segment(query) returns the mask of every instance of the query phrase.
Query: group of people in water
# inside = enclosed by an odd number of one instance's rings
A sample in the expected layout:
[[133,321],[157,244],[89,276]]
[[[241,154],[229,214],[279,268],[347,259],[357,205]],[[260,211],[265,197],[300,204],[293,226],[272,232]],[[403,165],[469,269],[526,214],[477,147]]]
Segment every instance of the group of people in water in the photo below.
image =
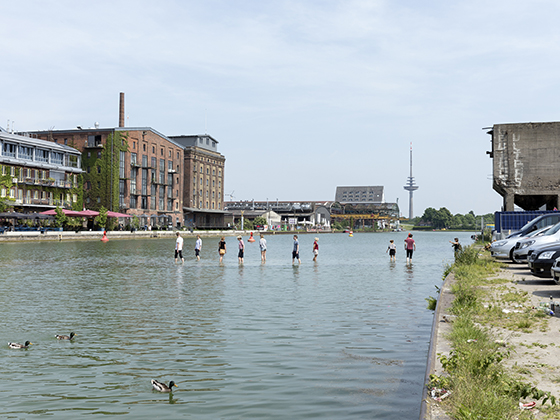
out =
[[[406,252],[406,260],[407,264],[410,264],[412,259],[413,253],[416,249],[416,244],[412,233],[409,233],[407,237],[404,241],[404,248]],[[396,262],[396,245],[392,239],[391,239],[388,247],[385,253],[389,253],[391,263],[392,262]]]
[[[175,245],[175,262],[177,263],[179,259],[184,263],[183,250],[183,245],[184,241],[179,232],[175,233],[177,237]],[[297,259],[297,263],[301,263],[299,252],[299,243],[298,236],[294,234],[293,239],[292,263],[293,265]],[[238,244],[238,263],[240,264],[244,263],[245,245],[242,236],[237,236]],[[261,261],[266,263],[267,242],[263,234],[260,233],[259,247],[261,255]],[[227,251],[225,237],[222,236],[218,244],[219,263],[223,263],[223,258]],[[195,255],[198,261],[200,259],[200,254],[202,247],[202,240],[198,234],[195,244]],[[313,244],[313,261],[316,261],[319,254],[319,238],[315,237]]]
[[[404,248],[406,252],[406,263],[411,264],[413,254],[416,249],[416,244],[412,233],[409,233],[405,240]],[[300,254],[300,248],[298,235],[293,235],[292,265],[296,262],[301,263]],[[183,247],[183,239],[178,231],[175,247],[175,261],[177,264],[179,257],[184,264],[184,258],[182,253]],[[238,244],[238,264],[244,263],[245,245],[242,236],[237,236]],[[261,255],[261,261],[266,263],[267,241],[261,232],[259,242],[259,247]],[[223,263],[223,258],[227,251],[225,237],[223,235],[218,243],[219,262]],[[392,238],[386,251],[389,255],[391,262],[396,262],[396,245]],[[200,260],[200,254],[202,247],[202,241],[199,234],[197,236],[194,249],[197,260]],[[319,238],[315,237],[312,249],[314,263],[319,255]],[[454,241],[450,241],[456,253],[462,249],[458,239],[454,237]]]

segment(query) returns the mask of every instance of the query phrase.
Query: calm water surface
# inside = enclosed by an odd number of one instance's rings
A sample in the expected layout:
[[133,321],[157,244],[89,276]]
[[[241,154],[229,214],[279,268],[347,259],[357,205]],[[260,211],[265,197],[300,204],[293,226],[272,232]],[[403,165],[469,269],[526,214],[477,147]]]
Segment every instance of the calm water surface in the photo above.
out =
[[[355,234],[352,239],[345,234],[320,234],[320,253],[317,263],[311,262],[313,235],[300,235],[302,264],[291,265],[292,238],[288,235],[268,236],[268,260],[261,265],[257,242],[247,245],[245,264],[238,267],[235,238],[226,238],[229,251],[222,265],[218,264],[217,238],[204,238],[201,262],[194,259],[194,239],[185,239],[185,265],[173,264],[174,239],[114,240],[107,242],[16,243],[0,244],[0,263],[0,415],[4,418],[31,418],[49,416],[60,419],[82,416],[126,416],[136,419],[160,418],[255,419],[418,419],[432,318],[424,298],[435,293],[434,285],[440,286],[443,266],[453,258],[449,240],[458,235],[464,244],[470,244],[470,233],[414,233],[418,245],[412,266],[406,267],[403,243],[406,233]],[[178,383],[172,395],[151,391],[150,378]],[[397,263],[391,263],[385,251],[391,238],[397,242]],[[9,350],[7,341],[35,343],[27,350]],[[57,341],[54,334],[78,334],[73,342]]]

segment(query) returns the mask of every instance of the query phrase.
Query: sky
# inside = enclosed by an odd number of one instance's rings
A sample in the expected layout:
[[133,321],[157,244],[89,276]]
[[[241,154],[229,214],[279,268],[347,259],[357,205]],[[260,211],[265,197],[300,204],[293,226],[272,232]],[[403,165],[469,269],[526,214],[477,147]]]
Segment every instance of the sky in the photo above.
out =
[[97,121],[103,129],[118,126],[119,91],[125,93],[126,127],[151,127],[166,135],[209,134],[219,142],[218,149],[226,158],[225,181],[226,199],[253,200],[334,201],[336,186],[384,186],[385,202],[398,202],[403,216],[408,216],[408,192],[403,189],[410,174],[410,143],[413,147],[413,175],[419,188],[414,194],[414,216],[421,216],[425,208],[447,208],[454,214],[498,212],[503,198],[492,189],[492,161],[486,153],[492,147],[486,128],[499,123],[558,121],[560,2],[553,0],[513,1],[509,0],[431,1],[394,0],[292,1],[234,0],[89,1],[0,1],[0,127],[23,131],[93,127]]

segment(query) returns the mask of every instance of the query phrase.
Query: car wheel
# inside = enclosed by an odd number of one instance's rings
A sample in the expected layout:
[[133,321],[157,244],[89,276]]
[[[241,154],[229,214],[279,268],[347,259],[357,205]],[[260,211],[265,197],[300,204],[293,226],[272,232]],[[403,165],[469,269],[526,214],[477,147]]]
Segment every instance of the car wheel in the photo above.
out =
[[513,263],[518,264],[518,262],[514,260],[513,255],[514,249],[513,247],[510,251],[509,255],[510,259]]

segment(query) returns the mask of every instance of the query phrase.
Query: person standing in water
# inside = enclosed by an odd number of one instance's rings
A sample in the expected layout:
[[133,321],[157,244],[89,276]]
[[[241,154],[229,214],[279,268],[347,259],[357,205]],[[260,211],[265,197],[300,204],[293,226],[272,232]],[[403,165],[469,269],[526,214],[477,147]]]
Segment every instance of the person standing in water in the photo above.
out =
[[200,253],[202,245],[202,241],[199,234],[198,236],[197,234],[197,239],[195,243],[195,255],[198,261],[199,259],[200,261]]
[[266,254],[267,248],[266,239],[265,239],[263,234],[261,232],[260,237],[259,244],[261,255],[261,260],[262,262],[266,262]]
[[294,234],[293,239],[294,239],[292,257],[292,263],[293,265],[296,258],[298,261],[298,263],[302,263],[301,262],[299,255],[299,245],[298,236]]
[[184,263],[184,259],[182,254],[183,244],[183,238],[181,237],[179,232],[176,233],[177,238],[175,248],[175,263],[179,262],[177,261],[179,256],[181,260],[183,264]]
[[412,233],[409,233],[407,238],[404,240],[405,244],[406,256],[406,261],[408,265],[410,263],[412,259],[413,253],[416,249],[415,241],[412,237]]
[[319,238],[316,237],[313,244],[313,256],[314,254],[313,261],[315,262],[317,259],[319,251],[319,247],[318,242]]
[[239,263],[243,263],[244,261],[244,254],[245,246],[243,241],[242,236],[238,236],[237,238],[239,242],[238,243],[239,248],[238,257],[238,261]]
[[387,250],[385,251],[389,253],[391,263],[392,262],[396,262],[396,245],[394,242],[394,240],[390,240],[390,243]]
[[223,259],[224,254],[225,256],[226,250],[226,245],[225,238],[222,236],[219,242],[218,247],[219,255],[220,257],[219,262],[222,263]]

